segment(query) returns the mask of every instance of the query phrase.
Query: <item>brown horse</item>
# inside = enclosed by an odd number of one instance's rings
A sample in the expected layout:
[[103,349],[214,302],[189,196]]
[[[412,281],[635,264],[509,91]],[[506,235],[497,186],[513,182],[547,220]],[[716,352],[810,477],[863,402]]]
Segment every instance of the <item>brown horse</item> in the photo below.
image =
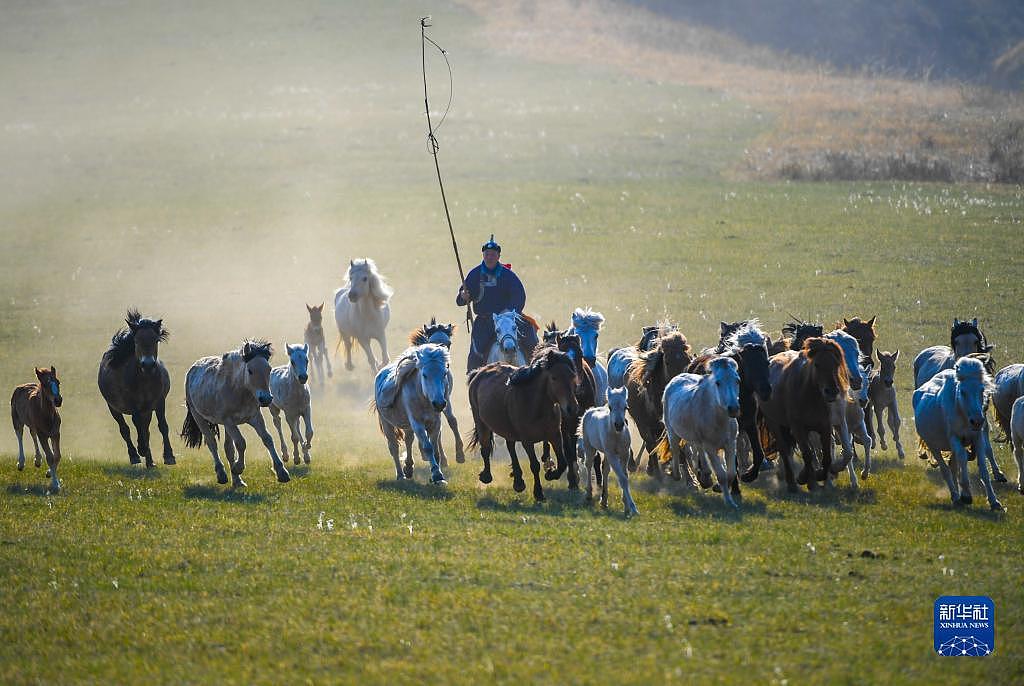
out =
[[835,328],[840,329],[854,337],[857,340],[861,355],[867,358],[872,358],[874,351],[873,346],[876,339],[875,323],[877,318],[877,315],[867,320],[863,320],[859,317],[854,317],[850,319],[843,318],[841,323],[837,323]]
[[51,480],[51,492],[59,492],[60,484],[57,474],[57,468],[61,458],[60,449],[60,418],[57,408],[61,406],[60,383],[55,369],[52,365],[50,369],[35,368],[37,383],[24,384],[15,388],[11,400],[12,423],[17,437],[19,446],[18,469],[23,470],[24,464],[23,429],[28,426],[35,448],[35,466],[39,467],[41,463],[39,448],[40,443],[45,454],[48,467],[47,475]]
[[[660,479],[662,474],[658,461],[656,447],[664,433],[662,398],[665,388],[670,380],[679,374],[685,372],[692,359],[686,337],[680,331],[670,330],[657,339],[652,350],[640,354],[639,358],[630,365],[626,381],[628,396],[628,407],[643,441],[643,449],[649,453],[647,472]],[[641,454],[639,450],[636,457],[630,461],[630,469],[635,470]]]
[[596,405],[597,383],[591,367],[584,357],[580,338],[577,334],[557,330],[557,326],[553,321],[544,331],[544,342],[534,350],[533,357],[544,354],[544,351],[552,348],[567,354],[574,363],[579,381],[575,392],[578,408],[575,414],[571,414],[563,419],[562,426],[563,453],[567,462],[559,462],[553,467],[550,461],[550,445],[545,442],[541,458],[545,468],[545,480],[557,480],[568,470],[569,489],[578,488],[578,470],[569,466],[575,467],[576,462],[572,459],[576,452],[577,431],[583,414],[588,409]]
[[562,423],[579,412],[575,394],[578,378],[575,365],[568,354],[549,348],[532,359],[529,365],[518,367],[497,363],[488,364],[470,373],[468,390],[474,425],[470,447],[479,446],[484,463],[478,479],[485,484],[492,482],[490,458],[493,450],[493,438],[496,434],[506,439],[512,463],[513,488],[517,493],[526,490],[514,443],[519,441],[527,452],[534,481],[533,496],[538,502],[545,500],[540,479],[540,463],[534,449],[534,443],[547,442],[554,445],[559,463],[564,463],[567,457],[563,454]]
[[[828,339],[814,337],[806,340],[800,352],[792,351],[783,352],[771,358],[770,367],[771,397],[767,400],[757,397],[759,408],[781,456],[789,491],[796,491],[798,483],[807,485],[809,489],[817,488],[817,481],[823,481],[828,473],[837,474],[845,468],[853,454],[833,464],[833,440],[822,440],[822,459],[821,470],[814,470],[815,453],[808,439],[810,432],[816,432],[824,438],[832,435],[830,403],[846,393],[849,383],[843,351],[837,343]],[[792,462],[793,451],[798,445],[805,465],[794,481]],[[751,481],[756,478],[762,463],[755,457],[755,463],[744,477],[743,481]]]
[[310,319],[304,331],[304,342],[309,348],[309,354],[313,361],[319,383],[323,384],[323,367],[325,362],[326,364],[328,378],[333,376],[330,359],[326,345],[326,339],[322,323],[323,303],[313,306],[306,304],[306,308]]

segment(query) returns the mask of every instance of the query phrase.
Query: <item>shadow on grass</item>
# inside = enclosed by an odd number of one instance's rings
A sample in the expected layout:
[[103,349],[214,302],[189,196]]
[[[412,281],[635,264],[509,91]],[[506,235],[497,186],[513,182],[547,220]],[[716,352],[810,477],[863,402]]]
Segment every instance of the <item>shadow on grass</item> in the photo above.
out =
[[570,491],[566,489],[546,489],[544,493],[546,500],[539,503],[534,500],[532,494],[532,487],[528,481],[527,489],[520,494],[516,494],[516,499],[505,502],[499,500],[490,495],[478,499],[476,505],[478,509],[494,511],[495,512],[545,514],[555,516],[561,515],[567,512],[585,512],[591,508],[584,501],[584,495],[582,491]]
[[183,494],[186,498],[200,500],[246,504],[261,504],[267,501],[265,494],[247,492],[243,489],[234,489],[227,486],[216,486],[200,484],[193,484],[184,487]]
[[449,500],[455,496],[447,486],[421,482],[414,479],[405,479],[401,481],[389,479],[382,479],[377,481],[377,488],[384,490],[428,500]]
[[300,465],[288,464],[286,462],[286,466],[291,477],[300,479],[307,478],[311,473],[311,465],[303,463],[298,464]]
[[690,500],[673,500],[668,507],[679,517],[709,517],[719,521],[740,524],[746,516],[754,516],[769,519],[783,519],[784,515],[769,508],[768,503],[761,501],[744,501],[739,504],[739,508],[733,508],[726,505],[719,494],[708,491],[699,493],[690,493]]
[[[159,479],[163,477],[159,466],[147,469],[142,465],[118,464],[120,465],[107,465],[102,468],[104,473],[110,476],[118,477],[127,479],[150,480]],[[168,469],[173,466],[167,466]]]
[[930,502],[925,506],[931,510],[947,513],[951,516],[959,516],[992,522],[1001,522],[1007,519],[1007,511],[994,511],[989,508],[987,499],[982,495],[974,494],[974,503],[970,505],[954,505],[947,499],[943,502]]
[[45,483],[27,484],[15,483],[9,485],[6,490],[8,494],[26,496],[44,496],[53,495],[49,490],[49,484]]

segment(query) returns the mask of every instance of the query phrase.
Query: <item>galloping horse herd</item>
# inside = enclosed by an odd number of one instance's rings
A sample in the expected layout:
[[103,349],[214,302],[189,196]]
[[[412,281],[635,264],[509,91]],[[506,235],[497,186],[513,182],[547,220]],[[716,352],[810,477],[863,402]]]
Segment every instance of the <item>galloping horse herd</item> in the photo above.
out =
[[[858,488],[857,444],[863,453],[859,479],[870,477],[872,449],[888,450],[883,419],[888,423],[899,459],[904,459],[894,379],[900,351],[875,350],[876,319],[845,318],[827,333],[822,325],[796,321],[786,325],[778,341],[767,336],[756,319],[722,324],[718,343],[697,353],[677,326],[662,322],[643,328],[636,344],[610,350],[604,363],[598,359],[598,339],[605,317],[589,308],[576,308],[566,330],[551,322],[528,361],[515,340],[525,315],[509,311],[493,317],[497,335],[486,365],[470,371],[467,378],[473,426],[469,449],[479,448],[483,466],[478,479],[490,484],[495,435],[504,439],[510,456],[513,490],[526,488],[516,449],[520,445],[529,458],[535,500],[544,501],[540,471],[548,482],[566,477],[570,489],[578,489],[584,473],[588,503],[599,484],[601,505],[607,507],[609,473],[616,472],[626,517],[637,513],[628,478],[645,461],[650,478],[682,480],[693,489],[715,489],[732,508],[742,503],[740,484],[753,482],[779,462],[789,491],[829,485],[846,470],[853,488]],[[321,386],[333,374],[322,322],[323,305],[306,306],[309,319],[302,344],[286,344],[287,364],[271,368],[272,346],[266,340],[246,339],[238,350],[196,360],[185,376],[186,415],[180,437],[190,449],[207,444],[219,484],[229,483],[219,451],[220,429],[233,487],[243,487],[246,443],[239,426],[253,426],[269,453],[278,481],[289,482],[289,453],[280,415],[288,426],[294,464],[309,463],[313,431],[309,385],[311,370]],[[1024,491],[1024,364],[1012,364],[995,373],[992,349],[976,320],[953,320],[948,344],[926,348],[914,359],[913,413],[922,456],[940,469],[954,504],[972,503],[968,462],[974,459],[991,509],[1002,510],[991,481],[1007,481],[995,459],[989,433],[988,406],[1013,449],[1018,471],[1018,491]],[[359,342],[375,375],[373,405],[400,480],[413,477],[413,444],[417,441],[434,483],[444,483],[447,460],[440,437],[442,414],[455,435],[456,461],[465,462],[464,445],[450,401],[453,385],[450,351],[455,326],[432,319],[410,335],[410,347],[390,361],[385,334],[392,292],[371,259],[351,260],[344,285],[334,293],[335,318],[349,371],[353,341]],[[131,310],[99,363],[98,385],[127,447],[130,463],[154,467],[148,431],[154,412],[161,435],[164,465],[176,464],[165,412],[171,377],[158,356],[158,345],[169,337],[163,322]],[[11,398],[12,419],[19,446],[18,469],[24,469],[23,428],[31,433],[38,468],[45,453],[51,492],[59,491],[61,385],[55,368],[35,368],[37,382],[17,386]],[[261,412],[269,407],[280,443],[280,456]],[[627,415],[641,442],[634,452]],[[383,358],[379,366],[369,343],[377,341]],[[138,436],[135,445],[125,416],[130,415]],[[798,472],[792,459],[798,450],[802,463]]]

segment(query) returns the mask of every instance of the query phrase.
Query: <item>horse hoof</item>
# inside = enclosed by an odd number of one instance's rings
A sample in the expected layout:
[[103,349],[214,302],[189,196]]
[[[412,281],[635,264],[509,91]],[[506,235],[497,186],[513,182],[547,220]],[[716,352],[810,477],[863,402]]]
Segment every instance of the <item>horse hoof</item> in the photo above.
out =
[[228,477],[225,471],[221,469],[216,471],[216,479],[218,484],[228,484]]
[[805,485],[808,483],[808,479],[807,470],[801,470],[798,474],[796,478],[797,484],[801,485]]
[[437,472],[436,474],[432,474],[431,479],[431,483],[438,485],[447,485],[447,481],[444,476],[442,472]]
[[460,453],[457,453],[456,458],[456,462],[460,464],[464,464],[466,460],[464,454]]
[[18,471],[23,471],[24,469],[24,463],[19,463],[17,467]]
[[997,500],[989,505],[992,511],[999,511],[1001,512],[1006,510],[1001,503]]
[[754,481],[758,478],[758,472],[752,469],[745,472],[740,475],[740,479],[745,483],[750,483]]
[[247,488],[247,483],[240,478],[236,477],[232,484],[232,488]]
[[494,480],[490,472],[481,472],[478,476],[480,482],[484,484],[489,484]]
[[351,363],[346,363],[345,365],[345,369],[349,371],[353,371],[354,369],[354,365]]
[[282,468],[281,470],[277,472],[277,478],[278,482],[282,483],[286,483],[290,481],[290,475],[286,469]]
[[[129,461],[130,459],[130,464],[134,465],[141,464],[142,460],[138,455],[130,456]],[[40,464],[37,460],[36,464],[37,468]]]
[[305,455],[303,459],[304,459],[304,463],[305,465],[309,465],[311,461],[311,459],[309,455]]
[[297,455],[296,454],[293,461],[294,465],[300,465],[301,463],[301,458]]
[[545,502],[546,499],[543,493],[536,493],[534,494],[535,502],[540,503]]
[[403,473],[406,478],[412,479],[414,474],[412,466],[406,465],[403,469]]
[[716,483],[711,486],[713,492],[716,493],[722,493],[722,489],[720,485]]
[[145,465],[147,470],[148,469],[152,469],[156,467],[155,462],[151,459],[147,459]]
[[526,485],[524,480],[521,479],[513,481],[513,490],[518,493],[525,491]]
[[170,465],[176,465],[176,458],[172,453],[171,455],[165,456],[163,460],[164,465],[172,466]]
[[959,501],[962,504],[967,505],[971,505],[973,502],[973,498],[971,494],[961,494]]
[[1000,473],[994,476],[994,480],[999,483],[1007,483],[1007,479],[1005,475]]
[[546,470],[544,475],[545,481],[557,481],[560,477],[556,470]]
[[332,378],[333,376],[333,375],[332,371],[328,371],[327,376],[328,378]]

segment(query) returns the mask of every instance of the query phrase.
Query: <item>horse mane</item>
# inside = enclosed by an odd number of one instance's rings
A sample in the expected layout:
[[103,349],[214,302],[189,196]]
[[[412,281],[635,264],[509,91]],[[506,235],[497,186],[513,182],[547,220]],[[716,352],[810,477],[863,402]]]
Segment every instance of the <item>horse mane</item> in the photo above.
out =
[[531,316],[524,313],[518,313],[518,316],[522,318],[526,322],[535,330],[533,331],[539,331],[541,327],[535,318]]
[[134,355],[134,333],[133,328],[151,328],[157,331],[158,341],[163,342],[169,338],[170,332],[162,326],[160,321],[142,317],[139,311],[133,307],[126,312],[125,322],[128,326],[119,328],[113,336],[109,347],[103,354],[102,358],[109,366],[118,367]]
[[789,334],[792,339],[791,344],[791,349],[802,349],[804,341],[810,338],[821,338],[824,334],[824,327],[818,324],[814,324],[797,319],[791,315],[792,321],[782,327],[782,334]]
[[507,382],[508,386],[517,386],[527,384],[543,372],[559,364],[564,364],[570,367],[575,373],[576,368],[569,356],[553,347],[545,347],[532,357],[529,364],[518,368],[512,373]]
[[650,344],[652,339],[655,340],[659,339],[670,332],[679,330],[676,325],[664,320],[642,328],[641,337],[634,346],[639,351],[645,351],[645,345]]
[[444,363],[447,367],[450,363],[450,352],[448,348],[440,344],[431,343],[427,343],[414,347],[413,352],[419,367],[421,362],[426,364],[437,363]]
[[572,324],[574,329],[593,330],[599,330],[605,319],[602,313],[595,311],[589,306],[585,308],[576,308],[571,315]]
[[411,332],[409,336],[410,345],[415,346],[422,345],[430,342],[430,338],[436,333],[440,332],[445,334],[451,340],[455,329],[455,325],[451,323],[445,324],[438,324],[435,317],[431,317],[430,322],[425,324]]
[[983,360],[980,356],[986,354],[982,353],[968,355],[961,358],[955,363],[954,369],[957,376],[962,375],[980,379],[984,387],[986,395],[990,395],[994,390],[994,382]]
[[273,349],[272,345],[269,341],[262,339],[247,339],[243,341],[242,347],[238,351],[244,362],[248,362],[258,356],[263,357],[269,361],[273,353]]
[[730,335],[724,342],[724,348],[723,353],[730,353],[739,352],[744,348],[748,346],[767,346],[767,340],[765,334],[760,328],[759,322],[756,318],[741,323],[741,326]]
[[553,344],[556,339],[559,330],[556,322],[553,319],[549,324],[545,326],[542,337],[543,342],[546,344],[550,343]]
[[955,339],[961,335],[972,334],[976,335],[979,341],[979,350],[976,352],[985,352],[988,345],[986,337],[974,321],[960,320],[956,317],[950,331],[950,349],[954,348]]

